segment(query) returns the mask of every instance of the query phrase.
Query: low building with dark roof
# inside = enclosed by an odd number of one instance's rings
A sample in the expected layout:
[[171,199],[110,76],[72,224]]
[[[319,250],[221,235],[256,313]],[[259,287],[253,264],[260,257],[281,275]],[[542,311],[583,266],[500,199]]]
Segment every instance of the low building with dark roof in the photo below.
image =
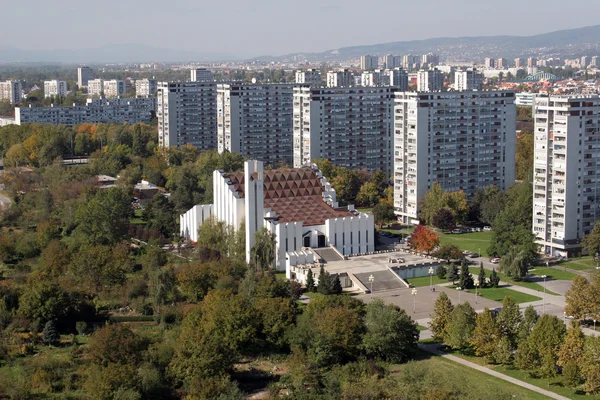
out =
[[209,218],[215,218],[226,223],[237,230],[244,227],[246,235],[246,249],[247,261],[251,263],[250,252],[254,244],[255,233],[264,227],[276,236],[276,258],[274,267],[278,270],[286,270],[286,261],[304,258],[297,255],[311,248],[332,248],[344,255],[365,253],[374,251],[374,223],[372,215],[358,212],[353,206],[339,207],[334,190],[316,166],[286,169],[264,170],[262,161],[246,161],[244,172],[228,173],[213,171],[213,204],[195,206],[180,217],[180,233],[183,237],[195,242],[198,238],[198,228]]

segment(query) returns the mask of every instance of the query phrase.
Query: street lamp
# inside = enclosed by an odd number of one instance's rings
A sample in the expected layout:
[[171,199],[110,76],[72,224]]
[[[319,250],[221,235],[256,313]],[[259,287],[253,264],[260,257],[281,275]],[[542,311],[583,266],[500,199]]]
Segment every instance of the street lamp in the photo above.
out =
[[478,302],[478,287],[480,284],[479,280],[478,280],[474,282],[474,284],[476,288],[476,305]]
[[594,324],[594,331],[596,331],[596,319],[593,320]]
[[461,292],[462,288],[461,287],[457,287],[456,290],[458,291],[459,295],[459,304],[461,300],[460,301],[461,297]]
[[546,275],[542,275],[542,277],[544,280],[544,289],[543,306],[543,314],[545,314],[545,307],[546,289],[546,280],[547,276]]
[[417,312],[416,311],[416,301],[417,289],[415,288],[413,288],[411,293],[413,296],[413,313]]
[[373,291],[372,287],[373,287],[374,276],[371,274],[369,277],[370,286],[370,290],[371,298],[372,300],[373,295]]
[[430,267],[428,273],[429,271],[430,279],[430,292],[432,289],[432,276],[434,272],[434,271],[433,267]]

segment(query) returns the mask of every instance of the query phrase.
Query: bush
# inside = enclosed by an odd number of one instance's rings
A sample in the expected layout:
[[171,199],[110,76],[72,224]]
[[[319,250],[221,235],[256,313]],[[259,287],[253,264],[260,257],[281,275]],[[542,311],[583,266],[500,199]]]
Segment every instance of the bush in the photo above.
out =
[[439,279],[446,279],[447,271],[446,267],[442,265],[439,265],[437,269],[436,274]]
[[87,332],[88,326],[87,322],[83,321],[77,321],[75,326],[77,331],[79,335],[83,336]]
[[59,341],[60,337],[54,321],[52,320],[51,320],[46,323],[42,333],[43,341],[46,345],[54,345]]

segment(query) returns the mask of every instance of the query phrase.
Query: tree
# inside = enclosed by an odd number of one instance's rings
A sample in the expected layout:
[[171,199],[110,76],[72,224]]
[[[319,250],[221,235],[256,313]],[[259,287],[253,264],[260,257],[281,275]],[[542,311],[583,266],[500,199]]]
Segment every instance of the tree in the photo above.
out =
[[434,257],[446,260],[447,263],[450,263],[451,260],[459,260],[465,258],[462,252],[459,248],[454,245],[450,244],[443,244],[432,254]]
[[216,265],[213,263],[192,263],[181,266],[177,274],[177,280],[179,284],[179,290],[189,301],[196,302],[202,300],[215,285],[218,279],[216,272]]
[[56,320],[66,315],[69,305],[69,301],[68,294],[57,284],[46,281],[32,282],[26,286],[22,294],[19,298],[19,313],[32,321],[39,320],[41,324],[45,324],[47,321]]
[[434,313],[430,317],[429,327],[433,334],[433,337],[437,340],[444,340],[447,334],[447,328],[450,316],[454,308],[450,300],[444,291],[442,292],[435,301],[434,306]]
[[366,182],[361,186],[357,196],[356,201],[361,204],[368,206],[372,206],[378,202],[381,196],[379,190],[374,182]]
[[476,319],[475,320],[476,313],[468,302],[456,306],[450,315],[450,318],[447,327],[447,334],[444,340],[445,344],[454,349],[460,349],[464,348],[468,345],[475,327]]
[[581,366],[581,371],[584,378],[583,390],[588,394],[596,395],[596,394],[600,393],[600,337],[596,336],[591,336],[586,338],[584,348],[584,354],[583,363]]
[[526,254],[513,245],[500,261],[499,270],[509,276],[516,281],[521,281],[527,274],[528,266]]
[[275,252],[276,236],[265,228],[264,227],[255,233],[255,243],[251,250],[251,257],[258,265],[262,269],[267,269],[272,268],[275,260]]
[[563,342],[565,331],[564,323],[556,317],[547,314],[540,317],[536,323],[527,339],[519,343],[515,357],[516,366],[521,369],[529,370],[533,370],[542,376],[551,377],[556,373],[556,363],[558,350]]
[[484,288],[486,285],[486,274],[483,265],[482,261],[480,264],[480,270],[478,276],[478,283],[481,288]]
[[490,286],[493,287],[497,288],[499,286],[500,278],[495,269],[494,267],[490,276]]
[[532,175],[533,158],[534,148],[534,136],[532,132],[527,132],[523,131],[517,138],[516,149],[516,171],[515,178],[518,180],[530,179]]
[[76,323],[76,327],[77,333],[81,336],[85,335],[86,331],[87,333],[88,326],[87,322],[83,321],[77,321]]
[[572,394],[572,389],[578,386],[582,383],[581,371],[579,365],[574,363],[568,363],[562,367],[563,382],[565,386],[569,387],[571,396]]
[[513,351],[513,348],[508,337],[502,336],[496,343],[493,352],[491,356],[496,363],[503,365],[507,365],[511,363]]
[[592,288],[588,280],[583,276],[577,275],[573,278],[571,286],[565,294],[565,303],[566,301],[565,313],[568,315],[578,319],[585,318],[591,311],[595,311],[597,308],[598,301],[592,294]]
[[151,275],[149,288],[154,308],[156,314],[160,314],[160,307],[165,304],[170,300],[175,300],[176,292],[176,286],[177,280],[175,274],[171,268],[162,268]]
[[331,290],[332,294],[336,294],[337,295],[342,294],[343,289],[339,278],[339,274],[334,274],[334,275],[330,277],[331,281]]
[[53,320],[49,320],[45,325],[42,333],[42,337],[45,344],[51,346],[56,344],[60,340],[60,336],[55,323]]
[[294,327],[296,308],[296,304],[294,300],[290,298],[261,298],[256,300],[256,309],[260,317],[260,322],[259,331],[266,342],[279,348],[283,348],[288,344],[287,332]]
[[504,336],[508,338],[512,348],[516,347],[517,340],[519,329],[523,319],[519,306],[514,300],[512,296],[505,296],[501,310],[496,319],[497,325],[501,336]]
[[446,208],[440,208],[433,216],[431,222],[432,226],[433,226],[444,231],[447,231],[451,229],[455,226],[455,217],[452,211]]
[[307,273],[306,284],[306,290],[309,292],[314,292],[316,289],[314,278],[313,274],[312,269],[309,269]]
[[118,324],[108,325],[96,331],[92,336],[88,345],[87,354],[91,362],[101,366],[106,367],[110,364],[135,364],[141,360],[141,351],[143,350],[144,344],[140,338],[127,326]]
[[329,180],[336,192],[337,199],[341,205],[346,205],[355,204],[357,196],[362,184],[358,171],[342,168],[334,178]]
[[460,288],[464,290],[473,288],[474,284],[472,276],[468,268],[468,264],[467,264],[466,260],[463,259],[463,261],[461,265],[461,270],[460,274],[459,283],[458,284]]
[[432,251],[439,243],[439,237],[432,231],[426,227],[422,225],[418,225],[411,235],[410,243],[410,247],[415,250],[419,252],[424,252],[428,253]]
[[329,273],[324,269],[323,265],[321,265],[319,274],[318,278],[318,282],[316,290],[319,293],[326,295],[332,294],[333,290],[332,285],[332,281]]
[[472,336],[469,341],[473,347],[477,356],[482,356],[489,357],[494,351],[500,336],[492,312],[486,307],[483,311],[477,315],[476,324]]
[[[570,371],[571,374],[578,374],[578,366],[583,365],[584,361],[584,355],[585,337],[577,321],[572,321],[565,337],[564,343],[561,344],[558,351],[557,365],[563,367],[563,371],[567,366],[576,366],[575,371]],[[569,378],[572,382],[576,380],[575,377],[571,376]]]
[[538,319],[538,315],[533,306],[529,305],[525,310],[523,314],[523,318],[519,326],[518,340],[517,341],[519,345],[528,339],[529,336]]
[[448,269],[447,277],[448,281],[451,281],[453,286],[454,285],[456,280],[460,278],[458,266],[455,264],[451,264]]
[[446,267],[442,265],[438,265],[436,272],[437,277],[440,279],[446,279],[447,272],[447,268]]
[[434,215],[444,206],[443,197],[444,192],[440,183],[436,182],[431,185],[430,190],[426,194],[422,200],[421,198],[419,209],[419,216],[425,225],[431,225],[432,220]]
[[583,237],[582,242],[582,246],[585,251],[590,255],[596,259],[599,260],[598,254],[600,254],[600,221],[596,221],[595,225],[591,232]]
[[385,305],[381,299],[377,299],[366,306],[366,316],[365,321],[366,331],[362,338],[361,348],[368,357],[394,363],[400,363],[409,360],[416,352],[419,335],[416,323],[408,316],[404,310],[392,305]]
[[380,226],[396,219],[396,215],[395,214],[393,205],[385,203],[379,203],[372,209],[372,213],[374,218],[375,223]]

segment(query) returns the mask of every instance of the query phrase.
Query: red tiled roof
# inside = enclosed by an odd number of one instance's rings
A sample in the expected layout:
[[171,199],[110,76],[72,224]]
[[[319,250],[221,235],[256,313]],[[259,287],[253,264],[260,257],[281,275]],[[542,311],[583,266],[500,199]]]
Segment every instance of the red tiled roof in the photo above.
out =
[[[322,199],[323,188],[319,179],[313,169],[309,167],[290,169],[264,171],[264,207],[269,208],[276,213],[281,223],[303,221],[303,226],[322,225],[328,219],[355,215],[347,210],[334,209]],[[230,183],[241,198],[245,196],[244,174],[241,172],[224,175],[230,179]],[[257,176],[255,172],[252,176],[255,180]]]

